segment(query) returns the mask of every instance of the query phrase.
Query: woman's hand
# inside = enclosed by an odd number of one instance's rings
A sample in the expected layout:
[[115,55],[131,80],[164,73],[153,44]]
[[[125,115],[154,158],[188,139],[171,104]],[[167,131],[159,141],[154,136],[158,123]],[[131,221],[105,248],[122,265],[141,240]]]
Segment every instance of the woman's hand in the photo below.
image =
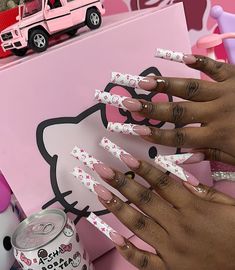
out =
[[[177,147],[190,148],[198,149],[206,154],[206,158],[210,160],[216,160],[235,165],[235,70],[235,66],[215,61],[206,57],[200,56],[190,56],[188,60],[190,60],[190,67],[201,71],[213,78],[216,82],[193,79],[154,77],[148,77],[144,80],[139,82],[139,87],[145,90],[160,92],[179,97],[188,100],[184,102],[160,103],[154,103],[141,100],[130,99],[127,101],[123,102],[125,106],[129,111],[137,113],[147,118],[170,122],[176,124],[176,129],[170,130],[159,129],[151,127],[150,135],[143,136],[144,139],[159,144]],[[202,127],[183,127],[189,124],[195,123],[200,123]],[[143,129],[143,133],[146,133],[146,129]]]
[[131,156],[123,156],[122,159],[133,171],[147,181],[151,186],[153,191],[130,179],[120,172],[116,171],[101,164],[96,164],[94,167],[97,173],[108,183],[122,193],[125,197],[142,211],[141,212],[124,202],[100,185],[96,190],[100,200],[115,216],[135,234],[150,245],[156,250],[156,254],[150,253],[139,249],[119,235],[113,235],[114,242],[116,242],[118,251],[131,263],[139,269],[154,270],[218,270],[235,270],[235,235],[234,231],[235,225],[235,200],[223,194],[204,186],[194,187],[188,184],[186,189],[182,182],[175,181],[170,177],[148,163],[143,161],[139,161]]

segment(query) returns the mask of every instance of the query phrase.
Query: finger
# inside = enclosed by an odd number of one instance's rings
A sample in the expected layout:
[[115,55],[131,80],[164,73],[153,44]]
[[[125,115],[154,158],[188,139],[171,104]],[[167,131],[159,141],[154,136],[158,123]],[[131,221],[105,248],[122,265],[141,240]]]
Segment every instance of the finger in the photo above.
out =
[[197,187],[193,187],[193,186],[187,183],[184,183],[185,186],[194,194],[204,200],[209,201],[216,203],[218,203],[230,205],[234,206],[235,204],[235,199],[224,194],[220,192],[219,192],[212,188],[201,184]]
[[144,161],[140,161],[140,166],[136,169],[134,169],[134,171],[149,183],[153,189],[157,191],[158,194],[176,208],[181,208],[189,204],[192,198],[191,194],[186,190],[182,183],[173,179],[169,176],[150,164]]
[[160,257],[154,254],[139,249],[135,246],[129,241],[126,240],[126,244],[123,247],[117,246],[117,249],[122,256],[133,265],[139,269],[152,270],[154,269],[159,270],[166,270],[166,268],[165,264]]
[[218,149],[210,148],[212,149],[200,149],[194,150],[198,152],[199,151],[205,154],[205,158],[206,160],[217,161],[233,165],[235,165],[235,157],[222,151]]
[[101,194],[98,193],[99,199],[102,204],[111,212],[128,228],[136,235],[144,241],[156,249],[156,243],[158,243],[158,247],[165,246],[167,239],[167,232],[158,224],[148,217],[138,211],[131,206],[124,202],[116,196],[110,193],[110,197],[105,197]]
[[221,89],[220,85],[213,82],[205,81],[197,79],[178,78],[166,77],[158,77],[148,76],[147,79],[140,81],[139,86],[142,89],[149,91],[154,91],[164,93],[182,98],[187,100],[196,101],[209,101],[213,100],[217,98],[221,95]]
[[192,64],[188,64],[188,66],[197,70],[199,70],[206,74],[210,77],[216,81],[221,82],[226,80],[234,76],[235,72],[234,66],[229,64],[220,62],[204,56],[196,55],[195,54],[196,60],[196,62]]
[[[153,192],[149,189],[138,183],[134,180],[130,179],[120,172],[113,170],[113,177],[107,177],[107,167],[103,164],[95,164],[95,170],[99,175],[102,179],[115,188],[130,202],[134,204],[142,211],[147,215],[157,221],[161,226],[167,230],[167,225],[172,223],[177,217],[178,213],[167,203]],[[134,160],[130,155],[123,155],[122,160],[128,163]],[[138,163],[137,159],[135,163]]]
[[200,103],[192,102],[181,102],[155,103],[141,100],[142,106],[142,110],[138,113],[142,116],[149,119],[155,119],[161,121],[174,123],[181,126],[193,123],[201,123],[205,124],[209,121],[211,113],[214,116],[214,109],[213,105],[209,102]]
[[204,148],[209,145],[210,141],[210,132],[209,128],[205,127],[189,127],[172,129],[172,130],[153,128],[155,127],[149,127],[151,130],[151,134],[147,136],[142,136],[142,138],[146,140],[157,144],[176,147],[195,148]]

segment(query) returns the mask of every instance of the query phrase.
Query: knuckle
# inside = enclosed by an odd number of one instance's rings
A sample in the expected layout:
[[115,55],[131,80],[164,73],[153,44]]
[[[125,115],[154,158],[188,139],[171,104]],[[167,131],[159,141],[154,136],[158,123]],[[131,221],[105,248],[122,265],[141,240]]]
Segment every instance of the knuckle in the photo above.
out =
[[208,155],[210,159],[210,160],[215,161],[220,161],[221,159],[221,151],[217,149],[211,148],[213,149],[208,149]]
[[173,142],[174,140],[174,145],[178,147],[181,147],[185,145],[186,137],[186,135],[183,129],[179,128],[178,128],[174,130],[174,135]]
[[127,178],[124,174],[117,172],[116,173],[114,179],[115,183],[115,187],[118,189],[121,189],[125,187],[126,186],[128,182]]
[[158,188],[162,189],[167,188],[170,184],[170,179],[168,175],[166,174],[163,174],[159,175],[156,179],[154,184],[154,188]]
[[172,119],[174,123],[179,124],[183,118],[185,114],[185,109],[182,105],[173,103],[171,103]]
[[199,94],[200,86],[199,82],[195,80],[190,80],[187,82],[186,89],[186,99],[190,100],[195,97]]
[[146,222],[146,217],[142,215],[138,216],[134,221],[134,225],[133,226],[136,232],[137,231],[145,231],[147,225]]
[[139,205],[145,204],[149,204],[152,200],[153,198],[152,194],[153,195],[152,191],[148,189],[147,189],[143,191],[142,191],[137,195],[139,199],[138,200]]
[[149,257],[150,256],[148,256],[145,254],[144,254],[140,257],[139,261],[138,266],[139,264],[138,268],[141,269],[146,269],[149,265],[149,260],[150,262]]

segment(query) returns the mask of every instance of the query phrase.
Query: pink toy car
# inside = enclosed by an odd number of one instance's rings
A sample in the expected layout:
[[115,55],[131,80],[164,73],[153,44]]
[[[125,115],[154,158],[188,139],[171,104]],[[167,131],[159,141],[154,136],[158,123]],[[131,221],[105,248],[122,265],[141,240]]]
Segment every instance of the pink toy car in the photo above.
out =
[[102,20],[102,15],[106,12],[100,0],[96,1],[97,0],[25,0],[23,7],[19,7],[19,11],[18,22],[5,29],[1,33],[2,47],[4,51],[11,50],[16,56],[24,56],[29,48],[36,52],[42,52],[48,49],[48,38],[56,34],[66,33],[70,36],[75,35],[78,29],[84,26],[87,26],[91,29],[96,29],[100,27]]

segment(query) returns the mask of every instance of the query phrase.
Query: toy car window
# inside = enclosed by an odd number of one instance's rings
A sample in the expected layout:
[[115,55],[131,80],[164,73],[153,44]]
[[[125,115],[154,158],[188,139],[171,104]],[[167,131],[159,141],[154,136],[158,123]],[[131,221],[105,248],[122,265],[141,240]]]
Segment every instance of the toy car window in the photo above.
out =
[[49,5],[51,9],[56,9],[54,8],[62,7],[61,1],[59,0],[48,0],[48,5]]

